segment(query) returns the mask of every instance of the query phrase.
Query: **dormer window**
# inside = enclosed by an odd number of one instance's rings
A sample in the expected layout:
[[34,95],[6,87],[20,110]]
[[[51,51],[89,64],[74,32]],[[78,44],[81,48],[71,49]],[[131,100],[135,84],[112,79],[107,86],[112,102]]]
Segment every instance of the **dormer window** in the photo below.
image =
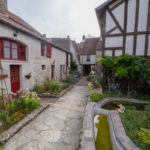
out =
[[18,42],[6,39],[0,39],[1,54],[1,58],[5,60],[20,60],[25,61],[26,59],[26,47],[22,44]]

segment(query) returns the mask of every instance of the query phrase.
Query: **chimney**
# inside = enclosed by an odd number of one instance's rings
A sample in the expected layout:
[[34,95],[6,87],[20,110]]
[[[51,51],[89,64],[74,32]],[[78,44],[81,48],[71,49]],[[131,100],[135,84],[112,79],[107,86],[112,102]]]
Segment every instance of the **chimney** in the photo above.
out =
[[0,14],[5,15],[3,16],[8,16],[7,2],[7,0],[0,0]]
[[43,37],[46,38],[46,34],[43,34]]

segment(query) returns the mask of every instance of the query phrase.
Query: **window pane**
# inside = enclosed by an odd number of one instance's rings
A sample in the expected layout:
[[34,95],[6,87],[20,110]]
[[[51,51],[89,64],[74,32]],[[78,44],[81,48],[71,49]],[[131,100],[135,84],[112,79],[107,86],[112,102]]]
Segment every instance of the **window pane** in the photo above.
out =
[[4,41],[4,46],[6,47],[10,47],[10,41]]
[[17,43],[12,43],[12,48],[18,49],[16,48],[18,48]]
[[8,48],[4,47],[4,58],[10,58],[10,48]]
[[17,59],[18,57],[18,53],[17,49],[12,49],[12,58]]
[[26,48],[22,45],[20,45],[20,49],[23,50]]
[[25,58],[25,52],[23,50],[21,53],[20,51],[20,56],[21,58]]

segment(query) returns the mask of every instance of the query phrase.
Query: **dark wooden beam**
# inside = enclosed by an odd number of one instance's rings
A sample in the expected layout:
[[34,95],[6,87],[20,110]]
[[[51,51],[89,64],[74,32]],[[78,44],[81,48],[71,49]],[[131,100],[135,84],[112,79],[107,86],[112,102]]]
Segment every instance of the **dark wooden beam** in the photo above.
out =
[[124,32],[119,23],[109,8],[108,9],[107,8],[108,12],[112,18],[116,25],[119,29],[121,32],[121,33],[125,33]]
[[105,33],[108,34],[109,34],[118,28],[119,27],[115,27],[113,28],[107,32]]
[[126,44],[126,39],[127,25],[127,20],[128,6],[128,1],[129,0],[125,1],[124,15],[124,29],[123,42],[123,54],[125,54]]
[[125,0],[123,0],[121,1],[111,8],[110,10],[113,10],[123,3]]
[[139,11],[139,0],[136,0],[136,12],[135,23],[134,34],[135,32],[134,37],[133,49],[133,53],[135,56],[136,52],[137,38],[137,36],[138,25]]
[[[145,50],[144,54],[145,58],[148,54],[148,47],[149,41],[148,43],[149,39],[149,34],[146,34],[145,46]],[[150,21],[150,0],[149,0],[148,9],[147,23],[147,31],[149,31]]]

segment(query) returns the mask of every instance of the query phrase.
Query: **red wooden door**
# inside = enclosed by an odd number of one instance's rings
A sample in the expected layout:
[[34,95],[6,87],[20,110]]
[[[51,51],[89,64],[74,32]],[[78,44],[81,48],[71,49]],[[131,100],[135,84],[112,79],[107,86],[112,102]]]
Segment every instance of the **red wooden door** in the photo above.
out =
[[55,67],[53,64],[51,67],[51,78],[53,81],[54,77]]
[[20,89],[20,72],[19,65],[11,65],[10,68],[11,83],[11,91],[15,93]]

